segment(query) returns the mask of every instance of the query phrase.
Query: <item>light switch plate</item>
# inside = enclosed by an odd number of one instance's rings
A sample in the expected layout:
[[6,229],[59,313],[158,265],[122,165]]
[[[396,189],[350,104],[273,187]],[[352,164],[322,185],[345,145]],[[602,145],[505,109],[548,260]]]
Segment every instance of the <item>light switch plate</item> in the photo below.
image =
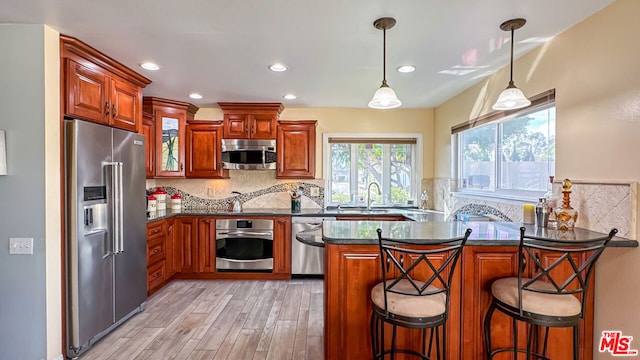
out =
[[9,253],[14,254],[33,255],[33,238],[9,238]]

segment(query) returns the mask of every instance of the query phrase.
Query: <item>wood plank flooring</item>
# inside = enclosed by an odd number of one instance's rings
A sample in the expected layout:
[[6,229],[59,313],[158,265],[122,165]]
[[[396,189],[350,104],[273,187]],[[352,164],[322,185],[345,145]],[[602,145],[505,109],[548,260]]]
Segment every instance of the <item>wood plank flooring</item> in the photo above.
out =
[[227,359],[246,360],[324,359],[323,336],[323,283],[321,279],[295,279],[288,281],[258,280],[175,280],[148,299],[146,309],[123,324],[92,347],[88,352],[81,356],[80,360],[146,360],[170,359],[181,360],[210,360]]

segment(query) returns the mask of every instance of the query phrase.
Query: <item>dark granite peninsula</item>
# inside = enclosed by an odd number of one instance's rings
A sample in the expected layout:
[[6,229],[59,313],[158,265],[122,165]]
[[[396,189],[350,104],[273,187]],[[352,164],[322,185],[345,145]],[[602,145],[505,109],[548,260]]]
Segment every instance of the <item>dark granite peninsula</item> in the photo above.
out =
[[[360,359],[371,358],[369,323],[372,309],[369,301],[371,288],[381,280],[380,261],[376,229],[381,228],[385,237],[416,241],[415,247],[429,247],[428,243],[421,239],[439,239],[461,236],[468,227],[473,230],[454,275],[450,313],[447,329],[447,359],[483,359],[482,319],[490,303],[490,283],[497,278],[517,275],[517,259],[520,223],[494,222],[471,222],[351,221],[331,221],[324,223],[322,229],[299,235],[299,239],[306,243],[325,247],[325,359]],[[581,359],[588,360],[593,359],[593,290],[588,293],[586,314],[579,331]],[[549,336],[549,357],[553,359],[568,358],[572,336],[571,329],[551,329]],[[566,232],[527,226],[527,232],[533,235],[565,240],[597,238],[605,234],[582,229]],[[507,345],[511,338],[511,327],[509,319],[496,315],[492,324],[492,342],[498,346]],[[397,342],[401,347],[420,343],[414,335],[399,330]],[[608,245],[617,247],[638,247],[638,241],[615,237]],[[553,262],[556,255],[540,251],[538,255],[543,262]],[[586,259],[575,259],[580,263]]]

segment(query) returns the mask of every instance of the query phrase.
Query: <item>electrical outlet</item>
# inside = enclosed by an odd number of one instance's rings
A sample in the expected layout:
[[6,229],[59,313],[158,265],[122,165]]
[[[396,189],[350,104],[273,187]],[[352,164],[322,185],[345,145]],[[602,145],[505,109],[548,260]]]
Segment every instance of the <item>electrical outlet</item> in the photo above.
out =
[[9,254],[22,254],[29,255],[33,254],[33,238],[9,238]]
[[215,195],[215,188],[211,187],[208,187],[207,190],[207,196],[210,197],[214,197]]
[[315,187],[310,187],[310,196],[317,197],[319,196],[319,188]]

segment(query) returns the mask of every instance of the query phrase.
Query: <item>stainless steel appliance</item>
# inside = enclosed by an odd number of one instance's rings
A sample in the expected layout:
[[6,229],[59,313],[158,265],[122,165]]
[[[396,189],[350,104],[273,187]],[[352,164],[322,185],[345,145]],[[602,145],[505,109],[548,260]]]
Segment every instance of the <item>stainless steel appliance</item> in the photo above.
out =
[[248,271],[273,272],[273,233],[274,225],[273,220],[251,219],[224,219],[222,220],[216,220],[216,269],[219,271]]
[[66,222],[66,270],[67,340],[66,357],[75,358],[84,352],[94,343],[127,319],[142,310],[146,300],[145,177],[145,143],[142,135],[79,120],[64,120],[65,152]]
[[222,158],[223,168],[228,169],[257,170],[276,169],[276,140],[258,139],[222,139]]
[[308,231],[321,228],[323,221],[335,220],[335,217],[302,217],[294,216],[291,220],[292,224],[291,255],[291,265],[292,275],[322,275],[324,272],[324,248],[315,246],[307,245],[302,243],[296,239],[296,234],[302,231]]

